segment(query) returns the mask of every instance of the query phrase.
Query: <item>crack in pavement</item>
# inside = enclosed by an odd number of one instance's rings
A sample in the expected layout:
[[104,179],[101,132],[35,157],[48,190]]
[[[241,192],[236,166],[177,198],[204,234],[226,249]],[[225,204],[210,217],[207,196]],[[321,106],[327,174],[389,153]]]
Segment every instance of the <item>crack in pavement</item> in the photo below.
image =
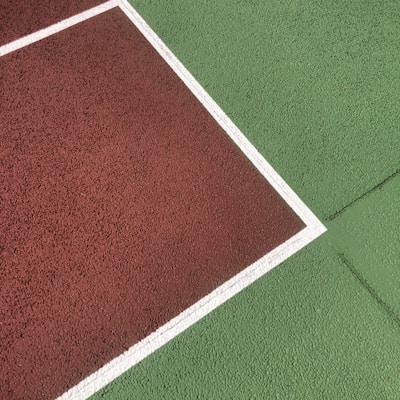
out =
[[342,208],[326,218],[326,221],[331,221],[335,219],[335,218],[339,216],[350,207],[360,200],[367,196],[373,192],[378,189],[380,189],[387,183],[393,179],[400,174],[400,169],[399,167],[394,173],[387,177],[372,188],[360,196],[353,200]]
[[346,257],[343,253],[337,253],[339,257],[342,262],[350,271],[353,275],[367,291],[374,299],[379,305],[388,315],[393,322],[395,322],[398,327],[400,327],[400,318],[397,314],[391,307],[391,306],[384,301],[379,295],[376,290],[372,287],[362,275]]

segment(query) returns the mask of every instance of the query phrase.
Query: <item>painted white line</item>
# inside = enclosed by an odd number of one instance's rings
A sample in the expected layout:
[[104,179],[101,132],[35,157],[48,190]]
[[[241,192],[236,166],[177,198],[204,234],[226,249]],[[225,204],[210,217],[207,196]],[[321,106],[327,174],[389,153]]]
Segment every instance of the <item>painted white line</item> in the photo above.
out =
[[0,57],[22,48],[28,45],[50,36],[88,19],[118,6],[118,0],[110,0],[109,1],[66,19],[40,30],[16,40],[6,44],[0,47]]
[[69,390],[56,400],[83,400],[91,396],[192,325],[259,278],[298,251],[326,231],[325,227],[247,139],[162,41],[126,0],[120,0],[119,5],[121,9],[142,33],[220,125],[288,204],[305,223],[307,227],[232,278],[138,343]]
[[91,396],[158,349],[225,302],[296,252],[315,239],[315,231],[309,227],[307,227],[248,267],[193,305],[138,343],[91,375],[62,395],[56,400],[84,400]]
[[138,343],[134,345],[125,352],[111,361],[60,396],[57,400],[83,400],[91,396],[152,353],[259,278],[311,242],[327,230],[324,226],[248,140],[161,40],[126,0],[112,0],[38,32],[4,46],[0,47],[0,56],[9,53],[117,6],[123,11],[132,22],[142,33],[232,139],[266,179],[304,222],[307,226],[301,231],[232,278]]
[[250,142],[204,89],[148,25],[126,0],[120,0],[119,5],[122,10],[153,46],[192,92],[225,131],[281,196],[303,221],[306,225],[315,230],[317,236],[327,230],[318,219],[279,175]]

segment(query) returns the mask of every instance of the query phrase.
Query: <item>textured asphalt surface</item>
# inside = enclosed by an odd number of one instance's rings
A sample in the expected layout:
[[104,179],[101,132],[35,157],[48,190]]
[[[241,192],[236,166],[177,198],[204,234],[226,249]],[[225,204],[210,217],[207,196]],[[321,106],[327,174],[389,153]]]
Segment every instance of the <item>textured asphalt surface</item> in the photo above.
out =
[[399,255],[400,115],[398,68],[400,8],[398,1],[358,0],[351,2],[305,0],[287,3],[244,1],[154,1],[134,0],[132,4],[249,139],[329,229],[327,233],[216,310],[95,395],[93,399],[314,399],[398,399],[400,395],[400,280],[398,266]]
[[265,157],[327,226],[328,232],[320,238],[134,368],[93,398],[189,399],[398,399],[400,395],[400,305],[399,258],[400,114],[398,68],[400,5],[395,1],[319,2],[315,0],[283,2],[227,1],[137,1],[131,2],[152,27]]

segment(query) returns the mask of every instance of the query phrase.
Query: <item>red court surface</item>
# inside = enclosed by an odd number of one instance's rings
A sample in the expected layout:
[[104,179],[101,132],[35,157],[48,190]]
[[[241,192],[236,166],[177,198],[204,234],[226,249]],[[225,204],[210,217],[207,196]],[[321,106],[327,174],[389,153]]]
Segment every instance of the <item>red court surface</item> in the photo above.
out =
[[0,290],[1,350],[0,399],[46,399],[58,396],[206,295],[230,278],[303,229],[304,224],[261,175],[159,55],[119,9],[114,9],[0,58],[2,108],[0,116],[1,147],[0,152],[0,243],[1,247]]
[[77,13],[84,11],[99,4],[104,3],[104,0],[71,0],[67,1],[59,0],[25,0],[21,1],[1,0],[0,11],[0,45],[2,45],[55,23],[72,16]]

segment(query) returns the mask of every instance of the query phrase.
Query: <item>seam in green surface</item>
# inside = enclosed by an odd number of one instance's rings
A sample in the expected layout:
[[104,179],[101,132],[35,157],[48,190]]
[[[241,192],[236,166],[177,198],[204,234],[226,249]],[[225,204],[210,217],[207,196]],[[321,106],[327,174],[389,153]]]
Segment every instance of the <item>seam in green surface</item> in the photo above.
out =
[[337,211],[331,215],[326,218],[326,221],[331,221],[333,220],[340,215],[350,207],[360,200],[367,196],[373,192],[378,189],[380,189],[387,183],[393,179],[400,174],[400,168],[399,168],[392,174],[377,184],[372,188],[360,196],[353,200],[341,209]]
[[361,284],[375,300],[387,314],[393,322],[395,322],[398,327],[400,327],[400,318],[392,308],[382,299],[371,285],[367,281],[362,275],[346,257],[343,253],[337,253],[339,258],[342,262],[350,271],[353,275]]

